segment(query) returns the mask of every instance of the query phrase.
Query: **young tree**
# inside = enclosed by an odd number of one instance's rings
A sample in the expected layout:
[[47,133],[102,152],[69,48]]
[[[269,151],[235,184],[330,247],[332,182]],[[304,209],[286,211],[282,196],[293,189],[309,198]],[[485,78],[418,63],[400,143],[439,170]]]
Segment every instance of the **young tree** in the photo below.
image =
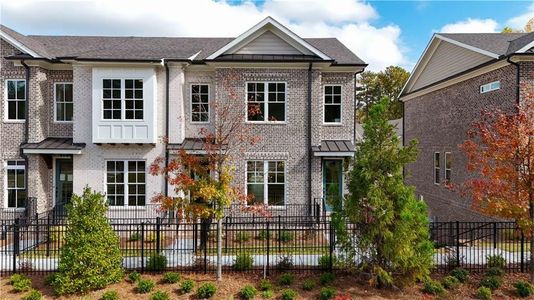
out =
[[429,239],[427,210],[425,203],[416,199],[413,187],[405,186],[402,169],[406,164],[415,161],[417,153],[415,141],[411,141],[407,147],[402,146],[394,130],[393,125],[389,124],[386,114],[390,100],[385,98],[370,108],[369,115],[364,124],[364,138],[358,145],[349,176],[349,194],[343,199],[337,199],[333,201],[334,214],[333,221],[338,234],[340,246],[349,254],[347,258],[349,262],[360,262],[359,269],[372,274],[372,282],[379,287],[394,284],[407,284],[427,276],[432,260],[433,246]]
[[[248,148],[259,141],[259,137],[252,134],[250,126],[246,124],[247,110],[241,106],[242,101],[237,98],[237,94],[232,87],[232,82],[238,80],[237,73],[233,73],[223,78],[222,86],[228,91],[226,97],[214,101],[210,103],[214,119],[211,127],[201,128],[199,134],[206,154],[201,156],[189,154],[183,150],[166,166],[163,158],[158,158],[151,164],[150,171],[151,175],[163,175],[179,196],[172,197],[159,194],[153,198],[153,202],[159,203],[162,210],[176,212],[178,218],[192,219],[201,218],[206,225],[205,221],[214,218],[218,221],[217,248],[217,279],[222,280],[222,221],[224,217],[224,210],[234,203],[240,204],[243,210],[255,211],[259,213],[267,213],[263,206],[244,206],[251,200],[244,192],[243,186],[234,182],[234,172],[237,161]],[[249,107],[248,114],[259,114],[258,107]]]
[[73,195],[70,203],[67,207],[67,225],[64,245],[60,254],[58,270],[53,281],[53,286],[56,293],[60,295],[78,293],[84,293],[88,291],[103,288],[110,284],[120,281],[123,277],[122,258],[119,245],[119,237],[112,229],[108,221],[106,214],[108,207],[107,201],[101,193],[95,193],[86,186],[81,197],[77,195]]
[[[486,214],[507,219],[515,219],[518,224],[530,237],[531,264],[534,264],[534,201],[534,99],[531,94],[523,102],[514,113],[508,113],[498,110],[483,113],[480,121],[473,123],[472,127],[468,132],[468,139],[459,147],[466,155],[468,160],[467,169],[475,176],[466,181],[463,186],[470,195],[473,201],[473,206],[478,210]],[[534,268],[532,268],[531,279],[534,282]]]

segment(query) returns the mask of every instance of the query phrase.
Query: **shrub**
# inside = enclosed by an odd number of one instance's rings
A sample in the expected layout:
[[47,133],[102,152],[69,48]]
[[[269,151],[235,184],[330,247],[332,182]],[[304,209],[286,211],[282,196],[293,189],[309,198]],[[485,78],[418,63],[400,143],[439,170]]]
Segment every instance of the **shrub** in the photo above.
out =
[[460,284],[460,281],[455,277],[451,276],[447,276],[442,279],[441,283],[444,288],[449,290],[458,288]]
[[147,270],[154,271],[161,271],[165,270],[167,263],[167,259],[164,255],[156,253],[152,253],[148,258],[147,263]]
[[233,266],[234,269],[239,271],[243,271],[251,269],[253,264],[253,258],[250,254],[246,253],[238,253],[235,260]]
[[466,270],[462,268],[456,268],[450,272],[450,275],[458,279],[459,281],[459,282],[463,283],[467,282],[467,281],[469,277],[469,272]]
[[521,297],[528,297],[534,293],[534,289],[532,285],[530,283],[523,281],[516,281],[513,286],[515,287],[517,295],[518,295]]
[[293,266],[293,259],[292,255],[286,255],[284,256],[280,256],[277,262],[276,266],[278,270],[282,270],[282,271],[291,269]]
[[476,296],[478,299],[485,300],[490,300],[492,297],[492,291],[490,288],[484,287],[479,287],[476,292]]
[[272,234],[266,230],[265,229],[261,229],[256,237],[259,240],[264,240],[271,239]]
[[485,273],[486,278],[487,277],[494,276],[500,277],[504,276],[504,271],[502,269],[495,267],[491,267],[493,268],[489,268]]
[[129,281],[133,283],[134,283],[138,282],[141,278],[141,274],[136,271],[133,272],[128,275],[128,277]]
[[180,281],[181,277],[180,273],[176,272],[165,272],[163,276],[163,281],[166,283],[176,283]]
[[282,230],[279,234],[278,239],[281,242],[289,242],[293,240],[294,240],[294,233],[290,231],[286,230]]
[[[320,257],[319,258],[318,263],[321,269],[324,270],[329,270],[331,266],[330,265],[330,255],[324,255]],[[337,263],[337,259],[336,256],[332,256],[332,266],[333,266]]]
[[499,288],[502,284],[502,280],[500,277],[494,276],[487,276],[482,279],[480,283],[480,286],[490,288],[491,290],[495,290]]
[[330,287],[323,287],[320,291],[319,298],[322,300],[327,300],[331,299],[335,296],[336,292],[336,291],[334,288]]
[[302,289],[308,291],[310,291],[314,289],[316,284],[314,280],[310,279],[307,279],[303,281],[302,285]]
[[68,214],[67,219],[68,226],[64,239],[64,244],[60,253],[58,270],[52,285],[56,294],[60,295],[76,293],[84,293],[90,290],[101,289],[112,283],[116,283],[123,279],[122,257],[119,244],[119,237],[113,230],[106,215],[108,207],[106,198],[100,193],[95,193],[86,186],[81,197],[77,195],[73,195],[67,209]]
[[428,294],[437,295],[441,295],[445,294],[445,290],[441,284],[434,280],[430,279],[426,281],[425,280],[422,291]]
[[166,300],[170,299],[168,293],[163,291],[157,291],[151,295],[150,300]]
[[331,273],[323,273],[320,277],[319,281],[321,285],[326,285],[331,283],[335,280],[335,276]]
[[273,297],[274,295],[273,291],[271,290],[264,290],[266,291],[262,291],[261,296],[265,299],[269,299]]
[[23,299],[21,300],[39,300],[44,299],[44,298],[41,292],[37,290],[33,289],[31,289],[29,293],[21,298]]
[[52,285],[55,279],[55,273],[53,273],[46,276],[45,281],[45,285],[49,286],[53,286]]
[[272,290],[273,286],[271,282],[267,279],[263,279],[260,281],[259,288],[262,291]]
[[12,285],[16,282],[20,281],[21,280],[28,279],[27,277],[21,274],[14,274],[10,276],[10,284]]
[[241,290],[239,294],[242,299],[244,299],[248,300],[252,299],[256,296],[257,292],[257,291],[253,286],[249,285],[245,285]]
[[149,293],[150,292],[154,289],[155,285],[154,281],[147,279],[142,279],[138,281],[137,288],[137,292],[143,294]]
[[194,281],[190,279],[188,279],[181,282],[180,289],[181,293],[186,294],[186,293],[190,293],[193,289],[195,285]]
[[238,232],[235,237],[235,241],[241,243],[246,242],[250,240],[250,234],[246,232],[240,231],[242,232]]
[[205,299],[210,298],[216,293],[217,289],[217,287],[212,283],[203,283],[197,290],[197,296],[201,299]]
[[52,226],[50,229],[48,238],[49,242],[61,242],[64,240],[66,231],[66,227],[64,226]]
[[375,267],[375,271],[376,277],[374,284],[375,284],[377,288],[388,288],[392,286],[394,282],[394,280],[391,274],[387,271],[380,267]]
[[292,300],[296,299],[298,295],[297,292],[291,289],[286,289],[282,291],[281,298],[283,300]]
[[139,241],[141,238],[141,234],[140,234],[136,232],[136,233],[131,234],[129,238],[128,237],[128,241]]
[[488,269],[489,268],[493,268],[494,267],[503,269],[506,265],[506,260],[500,255],[488,255],[487,257],[486,255]]
[[31,289],[32,283],[31,279],[27,278],[28,277],[23,277],[16,281],[12,284],[14,289],[16,292],[20,292],[27,291]]
[[118,292],[114,290],[112,290],[104,292],[103,296],[102,296],[101,300],[117,300],[119,299]]
[[288,273],[284,273],[279,277],[278,281],[280,285],[284,285],[287,286],[292,284],[294,280],[294,276],[292,274]]

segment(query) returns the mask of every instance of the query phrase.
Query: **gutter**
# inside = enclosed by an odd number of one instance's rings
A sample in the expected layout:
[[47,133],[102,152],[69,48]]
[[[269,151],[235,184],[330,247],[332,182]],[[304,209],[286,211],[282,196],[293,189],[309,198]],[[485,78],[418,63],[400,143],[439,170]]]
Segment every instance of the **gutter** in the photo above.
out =
[[[26,100],[25,109],[25,122],[24,139],[22,144],[27,144],[29,140],[29,102],[30,96],[29,98],[30,87],[29,89],[30,83],[30,67],[26,64],[24,60],[21,60],[21,64],[25,70],[25,78],[26,82],[25,87],[25,96]],[[26,198],[28,199],[28,191],[29,165],[29,159],[22,149],[22,145],[20,145],[20,156],[24,159],[25,163],[25,168],[24,177],[26,192]],[[27,201],[25,206],[28,206],[28,201]],[[28,213],[27,209],[25,213]]]
[[516,66],[516,104],[519,105],[520,103],[520,66],[518,63],[511,61],[511,57],[513,56],[509,56],[508,58],[507,56],[507,62],[511,64]]
[[[354,108],[353,133],[354,137],[353,138],[354,145],[356,145],[357,137],[356,125],[357,123],[356,107],[357,105],[356,101],[357,101],[355,96],[354,99]],[[362,69],[362,70],[355,73],[354,76],[354,97],[357,89],[357,75],[362,73],[366,69]]]
[[308,199],[309,205],[308,207],[309,213],[311,216],[313,211],[312,207],[313,203],[312,202],[312,154],[313,156],[312,149],[312,94],[311,96],[312,90],[312,77],[311,79],[312,71],[312,67],[313,63],[310,61],[308,69],[308,77],[307,96],[308,100],[307,111],[308,109],[307,118],[307,123],[308,131],[307,129],[308,137],[308,162],[307,160],[308,166],[308,185],[309,195]]

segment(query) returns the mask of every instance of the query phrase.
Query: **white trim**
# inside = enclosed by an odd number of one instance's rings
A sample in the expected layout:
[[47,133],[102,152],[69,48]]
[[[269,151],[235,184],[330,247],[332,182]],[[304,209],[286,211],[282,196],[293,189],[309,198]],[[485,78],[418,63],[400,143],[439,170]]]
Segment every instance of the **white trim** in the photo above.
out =
[[323,199],[323,203],[321,204],[326,204],[325,186],[324,169],[324,161],[327,160],[336,160],[341,161],[341,189],[340,191],[343,199],[343,195],[345,195],[345,190],[346,186],[345,181],[345,168],[343,162],[343,158],[333,157],[322,157],[320,164],[321,164],[321,198]]
[[4,38],[5,40],[16,48],[36,58],[40,58],[43,57],[36,52],[32,50],[6,33],[1,30],[0,31],[0,37]]
[[313,155],[317,157],[354,157],[354,152],[348,152],[350,151],[344,152],[322,152],[318,151],[313,153]]
[[450,43],[464,48],[484,55],[497,59],[500,57],[498,54],[485,50],[476,47],[463,43],[457,41],[440,35],[441,34],[436,34],[435,36],[440,39]]
[[[190,111],[189,122],[192,124],[209,124],[211,120],[211,85],[208,83],[190,83],[189,88],[189,104]],[[192,86],[195,85],[201,86],[205,85],[208,86],[208,110],[207,112],[208,116],[208,121],[193,121],[193,106],[192,97],[193,99]],[[201,101],[200,104],[202,103]]]
[[529,43],[514,53],[524,53],[528,50],[534,47],[534,41],[533,41]]
[[[452,152],[445,152],[444,155],[444,167],[445,171],[444,176],[445,174],[444,179],[447,184],[448,183],[452,182],[452,160],[453,162],[452,156]],[[450,155],[451,168],[447,168],[447,155]],[[447,176],[447,171],[451,172],[450,173],[450,177],[451,177],[448,181]]]
[[82,154],[82,149],[23,149],[23,153],[26,154],[69,154],[78,155]]
[[[123,159],[105,159],[103,167],[104,180],[103,181],[104,185],[103,187],[104,195],[108,204],[109,209],[116,209],[121,208],[119,209],[135,208],[146,209],[149,200],[147,190],[148,185],[147,180],[149,174],[148,172],[147,159],[127,159],[121,158]],[[145,163],[145,204],[141,206],[142,205],[138,205],[132,206],[128,205],[128,176],[129,172],[128,167],[128,162],[133,162],[133,161],[137,162],[141,161]],[[107,196],[107,163],[111,161],[116,162],[120,161],[124,162],[124,166],[123,177],[124,181],[122,183],[124,187],[124,205],[120,206],[121,205],[110,205]]]
[[[286,81],[245,81],[245,123],[256,124],[279,124],[283,125],[288,123],[288,102],[287,104],[288,98],[288,85]],[[253,83],[255,84],[260,83],[264,83],[264,92],[263,90],[264,98],[264,121],[252,121],[248,120],[248,83]],[[270,83],[277,84],[282,83],[285,85],[284,108],[284,121],[269,121],[268,118],[269,115],[268,110],[268,103],[282,103],[277,101],[275,102],[268,102],[268,87]],[[254,103],[262,103],[260,102],[251,102]]]
[[[480,85],[479,90],[480,94],[483,94],[501,89],[501,85],[500,80],[499,80],[488,83]],[[493,87],[494,84],[497,84],[498,82],[498,87]],[[487,88],[487,90],[484,90],[484,88]]]
[[[20,169],[24,170],[25,174],[24,179],[24,188],[26,192],[26,202],[28,198],[28,184],[26,181],[27,178],[26,173],[27,172],[26,167],[25,161],[22,159],[7,159],[5,160],[4,161],[4,169],[3,173],[4,171],[3,177],[4,175],[3,190],[4,196],[3,207],[4,209],[14,211],[23,211],[27,208],[25,206],[24,208],[18,207],[8,207],[8,178],[7,173],[9,169],[13,170]],[[24,162],[24,165],[22,165],[8,166],[8,161],[13,161]]]
[[324,60],[330,60],[332,59],[308,43],[288,29],[272,18],[267,16],[266,18],[224,46],[206,58],[208,60],[212,60],[223,54],[227,51],[231,49],[245,41],[249,37],[258,31],[263,27],[269,24],[273,26],[302,46]]
[[[4,82],[4,119],[3,118],[4,123],[25,123],[27,118],[26,112],[28,111],[27,107],[28,103],[27,99],[28,95],[26,95],[28,89],[26,79],[20,79],[15,78],[11,79],[6,79]],[[10,119],[8,118],[9,114],[8,103],[8,82],[10,82],[11,81],[23,81],[25,84],[24,90],[25,96],[24,100],[25,104],[25,118],[23,119]],[[23,101],[20,99],[14,99],[11,101],[18,101],[16,102]],[[15,88],[16,90],[16,85]]]
[[[436,185],[440,185],[441,183],[441,153],[439,152],[434,152],[433,156],[432,157],[432,161],[433,179],[433,184]],[[436,181],[438,178],[436,178],[436,177],[436,170],[440,171],[439,172],[439,179],[437,183]],[[439,166],[437,168],[436,165],[436,153],[439,156],[437,161],[438,161]]]
[[[322,124],[326,126],[338,126],[343,125],[343,86],[340,84],[324,84],[323,87],[323,103],[322,108],[323,106],[322,113]],[[326,90],[325,92],[327,86],[334,87],[339,86],[340,88],[340,97],[341,97],[339,105],[340,109],[340,121],[338,122],[325,122],[325,117],[326,107],[327,105],[325,101],[326,101]],[[327,104],[330,105],[338,105],[334,103],[330,103],[332,104]]]
[[[283,159],[245,159],[245,165],[244,169],[245,173],[245,195],[249,196],[248,195],[248,162],[263,162],[263,177],[264,197],[263,204],[266,204],[269,209],[285,209],[287,206],[288,183],[287,174],[288,176],[287,167],[287,160]],[[284,205],[269,205],[268,202],[268,162],[284,162]],[[253,184],[261,184],[259,183],[250,183]]]
[[[54,113],[53,111],[54,119],[54,123],[65,124],[72,124],[74,120],[74,115],[72,116],[72,120],[70,121],[59,121],[57,118],[57,101],[56,103],[57,97],[57,85],[63,84],[61,85],[71,84],[74,89],[73,82],[56,82],[54,83],[54,87],[53,98],[54,96],[53,103],[53,107]],[[72,98],[73,110],[73,115],[74,113],[74,95],[72,95],[73,99]]]

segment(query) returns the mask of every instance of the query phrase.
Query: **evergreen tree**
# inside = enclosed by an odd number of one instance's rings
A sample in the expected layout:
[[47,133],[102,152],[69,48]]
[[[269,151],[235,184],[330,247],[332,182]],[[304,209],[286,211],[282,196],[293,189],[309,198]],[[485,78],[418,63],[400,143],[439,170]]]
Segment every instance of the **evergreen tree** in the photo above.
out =
[[119,245],[119,237],[112,229],[106,216],[108,206],[104,196],[100,193],[94,193],[90,188],[86,187],[82,196],[73,195],[71,202],[67,207],[68,212],[67,227],[64,244],[61,250],[58,271],[54,278],[53,285],[55,292],[59,295],[77,293],[84,293],[88,291],[103,288],[112,283],[119,282],[123,278],[122,258]]
[[[415,161],[417,154],[416,141],[411,141],[405,148],[401,145],[392,125],[388,123],[387,112],[390,101],[385,98],[370,108],[369,115],[364,124],[364,138],[358,145],[349,177],[349,192],[344,200],[336,199],[333,204],[334,209],[333,222],[338,234],[338,242],[348,255],[347,261],[357,263],[360,270],[371,274],[373,283],[378,286],[387,286],[393,284],[409,284],[428,275],[432,259],[433,247],[429,239],[427,210],[425,203],[416,199],[413,187],[405,186],[402,170],[406,164]],[[347,223],[352,225],[348,228]]]

